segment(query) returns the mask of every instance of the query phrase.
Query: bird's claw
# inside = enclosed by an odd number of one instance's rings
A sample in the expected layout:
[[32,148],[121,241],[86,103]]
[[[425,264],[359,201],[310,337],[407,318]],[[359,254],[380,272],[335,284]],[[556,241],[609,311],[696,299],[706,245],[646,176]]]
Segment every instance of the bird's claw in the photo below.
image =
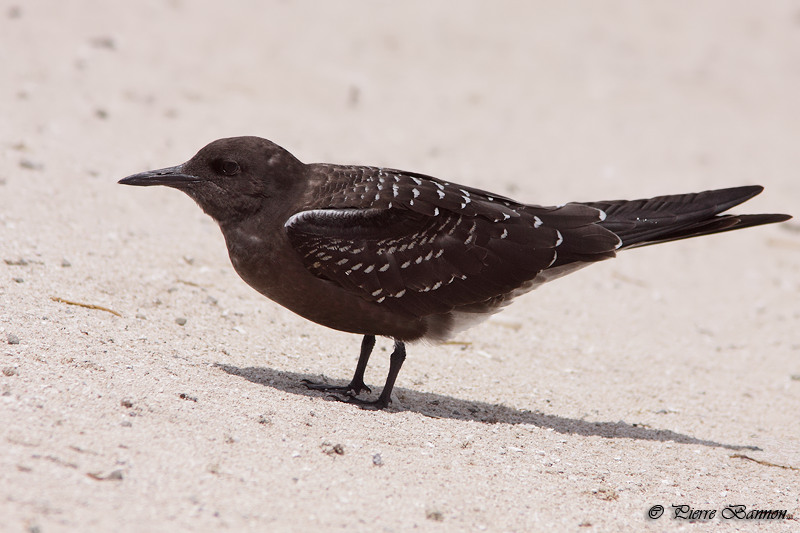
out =
[[356,383],[352,382],[347,385],[343,386],[330,385],[323,383],[318,383],[307,379],[303,379],[302,382],[308,389],[326,392],[333,392],[346,394],[352,396],[356,396],[362,392],[372,393],[371,389],[363,383]]
[[376,400],[363,400],[351,395],[345,396],[343,397],[332,394],[327,397],[345,403],[353,404],[365,410],[382,410],[386,408],[390,402],[379,398]]

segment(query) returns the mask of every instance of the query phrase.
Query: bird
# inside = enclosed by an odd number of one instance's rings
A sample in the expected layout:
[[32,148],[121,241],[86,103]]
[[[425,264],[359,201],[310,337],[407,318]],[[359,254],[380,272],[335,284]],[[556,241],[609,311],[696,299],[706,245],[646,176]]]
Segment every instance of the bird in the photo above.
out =
[[[498,194],[413,172],[374,166],[305,164],[279,145],[257,136],[222,138],[203,147],[195,156],[180,165],[138,173],[119,180],[120,184],[139,186],[163,185],[185,192],[220,226],[234,271],[257,292],[308,320],[338,330],[364,336],[353,380],[340,386],[304,380],[305,386],[366,409],[383,409],[390,405],[393,387],[406,356],[406,343],[420,340],[443,341],[500,310],[516,298],[542,284],[632,248],[789,220],[786,214],[723,214],[729,209],[759,194],[764,187],[753,185],[627,201],[572,202],[556,206],[526,204]],[[378,335],[394,340],[387,379],[377,399],[360,398],[361,393],[372,393],[363,376]]]

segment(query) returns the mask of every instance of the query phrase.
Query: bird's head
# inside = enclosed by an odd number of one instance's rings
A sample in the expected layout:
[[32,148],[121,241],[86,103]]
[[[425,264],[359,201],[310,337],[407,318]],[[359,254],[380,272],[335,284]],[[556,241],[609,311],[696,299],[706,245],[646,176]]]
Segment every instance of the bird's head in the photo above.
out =
[[216,140],[204,147],[190,160],[177,166],[143,172],[129,176],[119,181],[120,184],[141,186],[164,185],[181,190],[194,199],[205,212],[221,224],[250,215],[266,207],[277,208],[302,181],[300,177],[305,166],[286,150],[268,140],[257,137],[235,137]]

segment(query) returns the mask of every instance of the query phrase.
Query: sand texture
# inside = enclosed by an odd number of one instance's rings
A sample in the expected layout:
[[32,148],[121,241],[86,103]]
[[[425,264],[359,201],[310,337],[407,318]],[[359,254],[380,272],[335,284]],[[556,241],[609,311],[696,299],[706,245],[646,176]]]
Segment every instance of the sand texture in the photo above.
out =
[[[117,186],[124,175],[183,162],[213,138],[257,134],[284,146],[302,160],[378,165],[417,171],[538,204],[651,196],[757,183],[767,188],[743,211],[800,214],[800,3],[791,1],[391,2],[17,0],[0,7],[0,532],[359,531],[798,531],[800,514],[800,223],[788,223],[631,251],[543,287],[446,345],[411,344],[389,410],[367,412],[301,387],[303,378],[345,383],[351,378],[361,339],[305,321],[257,294],[234,274],[219,229],[188,197],[172,189]],[[753,521],[721,518],[724,507],[739,504],[751,509],[785,509],[796,518]],[[376,392],[385,378],[392,341],[379,338],[366,378]],[[673,518],[673,504],[718,511],[710,520],[695,522]],[[654,505],[665,506],[664,517],[648,519]]]

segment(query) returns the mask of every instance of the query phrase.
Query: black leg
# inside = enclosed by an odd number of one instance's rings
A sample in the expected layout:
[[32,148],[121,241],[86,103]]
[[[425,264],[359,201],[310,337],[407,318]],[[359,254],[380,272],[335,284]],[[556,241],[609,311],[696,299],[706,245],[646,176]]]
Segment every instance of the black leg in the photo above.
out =
[[335,398],[348,403],[353,403],[365,409],[371,409],[378,410],[386,408],[391,402],[391,395],[395,382],[406,356],[406,352],[404,343],[400,341],[395,341],[395,346],[390,358],[390,369],[383,389],[378,399],[374,401],[361,400],[352,396],[344,397],[346,398],[337,397]]
[[371,390],[364,382],[364,375],[370,356],[375,344],[375,335],[365,335],[362,342],[360,355],[354,375],[350,383],[345,386],[334,386],[321,383],[317,383],[306,380],[302,380],[305,385],[309,389],[350,394],[354,396],[363,391],[371,392]]

